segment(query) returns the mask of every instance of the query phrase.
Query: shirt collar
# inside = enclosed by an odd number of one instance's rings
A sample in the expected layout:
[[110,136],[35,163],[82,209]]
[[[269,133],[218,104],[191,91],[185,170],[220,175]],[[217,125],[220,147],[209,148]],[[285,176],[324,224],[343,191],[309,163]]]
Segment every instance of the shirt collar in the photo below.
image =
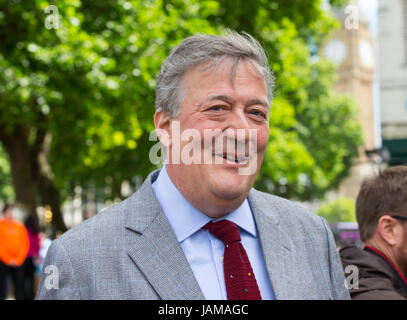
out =
[[166,170],[166,166],[164,165],[159,174],[156,181],[153,184],[153,188],[157,198],[170,224],[174,231],[177,238],[180,243],[192,235],[199,230],[211,220],[216,221],[227,219],[233,222],[254,237],[257,236],[255,224],[248,200],[247,199],[235,210],[225,216],[218,219],[212,219],[191,205],[179,191],[172,182]]

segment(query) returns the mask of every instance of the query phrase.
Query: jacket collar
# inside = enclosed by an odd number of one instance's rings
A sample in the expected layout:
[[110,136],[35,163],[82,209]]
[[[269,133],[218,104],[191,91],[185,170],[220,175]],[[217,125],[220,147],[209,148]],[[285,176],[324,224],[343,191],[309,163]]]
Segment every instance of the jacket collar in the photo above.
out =
[[158,201],[155,197],[151,184],[157,177],[159,171],[155,171],[150,174],[137,192],[131,197],[127,203],[127,213],[125,227],[135,233],[135,237],[131,237],[130,249],[128,251],[129,256],[138,267],[161,298],[167,300],[205,299],[174,233],[159,205]]
[[392,272],[394,276],[394,281],[395,281],[399,284],[401,288],[403,288],[404,293],[407,297],[407,280],[403,275],[399,269],[379,250],[369,246],[364,246],[364,250],[378,257],[385,262],[392,271]]
[[278,206],[276,201],[272,201],[273,196],[265,194],[254,189],[252,189],[249,194],[248,198],[255,220],[266,266],[268,273],[276,299],[282,300],[291,299],[295,299],[296,296],[301,297],[307,294],[298,286],[293,271],[295,263],[293,259],[294,252],[291,237],[280,222],[280,218],[285,209]]

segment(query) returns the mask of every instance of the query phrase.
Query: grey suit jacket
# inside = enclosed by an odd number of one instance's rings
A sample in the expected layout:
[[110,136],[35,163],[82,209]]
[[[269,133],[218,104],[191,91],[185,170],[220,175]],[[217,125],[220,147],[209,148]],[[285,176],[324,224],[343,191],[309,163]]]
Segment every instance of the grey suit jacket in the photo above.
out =
[[[68,231],[52,243],[45,260],[40,282],[37,299],[172,299],[176,300],[197,299],[205,299],[172,229],[156,198],[151,185],[157,177],[159,170],[150,174],[139,190],[127,199],[103,211]],[[256,223],[267,269],[275,295],[277,299],[349,299],[342,268],[331,232],[325,220],[306,211],[301,207],[287,200],[251,189],[248,198]]]

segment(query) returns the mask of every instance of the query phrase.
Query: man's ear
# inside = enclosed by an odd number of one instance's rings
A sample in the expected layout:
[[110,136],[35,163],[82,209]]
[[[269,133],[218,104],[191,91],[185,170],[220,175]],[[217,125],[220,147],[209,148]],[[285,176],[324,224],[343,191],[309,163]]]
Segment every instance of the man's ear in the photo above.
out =
[[388,215],[383,215],[379,220],[377,226],[377,232],[381,237],[389,246],[393,246],[397,244],[397,224],[395,220],[395,219]]
[[157,135],[158,138],[163,145],[167,148],[171,146],[171,117],[160,108],[158,109],[157,109],[154,115],[154,120],[155,128]]

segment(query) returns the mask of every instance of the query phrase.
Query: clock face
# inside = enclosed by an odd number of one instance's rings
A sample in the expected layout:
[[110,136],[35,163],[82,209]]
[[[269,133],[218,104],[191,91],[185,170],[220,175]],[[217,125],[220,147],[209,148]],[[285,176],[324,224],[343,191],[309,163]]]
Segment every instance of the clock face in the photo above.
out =
[[366,40],[361,40],[359,43],[359,56],[361,60],[362,65],[367,68],[372,68],[374,65],[374,54],[372,46],[370,42]]
[[345,59],[347,55],[347,48],[344,42],[338,39],[334,39],[330,41],[329,41],[327,45],[325,46],[324,51],[324,55],[330,60],[338,64],[341,64]]

